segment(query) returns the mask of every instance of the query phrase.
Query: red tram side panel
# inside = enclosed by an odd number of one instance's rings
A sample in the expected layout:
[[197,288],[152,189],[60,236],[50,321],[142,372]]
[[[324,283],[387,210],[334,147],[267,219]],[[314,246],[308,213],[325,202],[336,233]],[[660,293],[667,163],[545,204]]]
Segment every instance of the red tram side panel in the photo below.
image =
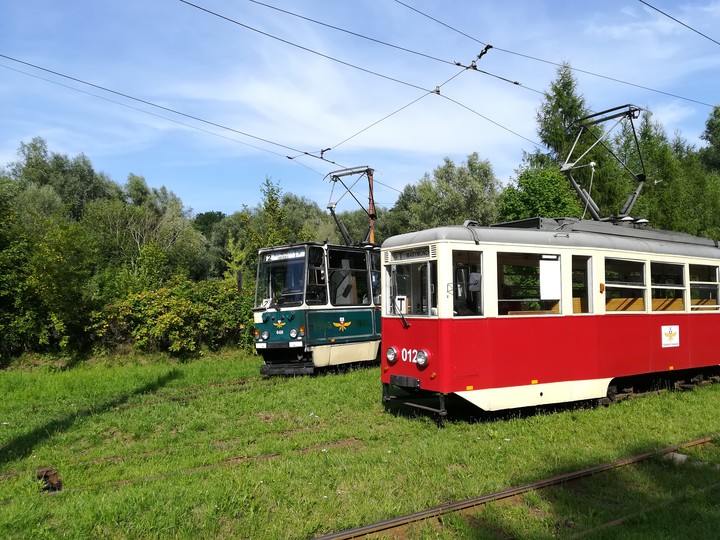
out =
[[712,242],[683,235],[607,224],[546,220],[531,228],[446,227],[390,238],[383,246],[384,283],[382,385],[439,395],[455,394],[487,411],[606,397],[614,379],[720,365],[720,352],[714,344],[720,321],[718,298],[720,251]]

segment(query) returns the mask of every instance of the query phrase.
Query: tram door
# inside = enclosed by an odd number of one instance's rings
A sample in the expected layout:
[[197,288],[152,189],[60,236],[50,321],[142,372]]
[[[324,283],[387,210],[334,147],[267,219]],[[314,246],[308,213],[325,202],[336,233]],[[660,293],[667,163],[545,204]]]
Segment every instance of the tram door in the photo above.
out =
[[482,315],[482,295],[481,252],[476,252],[453,250],[453,257],[453,316],[462,316]]

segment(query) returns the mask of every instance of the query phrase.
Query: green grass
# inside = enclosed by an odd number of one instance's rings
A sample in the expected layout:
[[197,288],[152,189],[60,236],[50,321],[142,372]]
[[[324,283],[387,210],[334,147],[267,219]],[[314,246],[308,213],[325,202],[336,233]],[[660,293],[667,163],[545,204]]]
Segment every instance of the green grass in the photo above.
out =
[[[695,438],[720,432],[720,384],[689,392],[655,395],[595,409],[573,409],[531,416],[510,415],[480,422],[452,421],[440,429],[430,416],[411,417],[387,413],[382,406],[378,367],[310,377],[264,379],[258,376],[260,361],[237,353],[184,363],[170,361],[92,362],[65,370],[16,366],[0,373],[0,538],[308,538],[460,500]],[[550,538],[589,533],[589,538],[617,538],[618,529],[637,532],[637,538],[657,538],[679,516],[701,536],[706,523],[718,523],[717,490],[705,488],[720,481],[720,473],[713,469],[654,462],[582,482],[581,488],[561,488],[528,494],[512,504],[494,504],[481,511],[444,519],[442,527],[422,523],[413,529],[416,538]],[[53,494],[43,492],[34,475],[40,466],[54,466],[63,478],[63,490]],[[714,446],[687,451],[696,460],[720,463],[720,452]],[[600,526],[609,520],[630,516],[623,524],[608,530]]]

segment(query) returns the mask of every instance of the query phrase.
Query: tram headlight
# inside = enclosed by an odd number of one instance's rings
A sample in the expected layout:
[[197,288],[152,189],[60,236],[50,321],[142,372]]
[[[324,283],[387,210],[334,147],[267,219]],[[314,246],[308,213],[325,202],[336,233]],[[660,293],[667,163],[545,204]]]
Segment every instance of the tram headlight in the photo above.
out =
[[396,362],[397,358],[397,352],[395,348],[391,347],[389,347],[386,352],[386,358],[389,364],[393,364]]
[[294,339],[298,336],[298,332],[297,329],[293,328],[292,328],[289,333],[290,337]]
[[262,331],[261,336],[263,340],[267,340],[269,337],[269,332],[267,330],[263,330],[265,331]]
[[418,350],[417,353],[416,357],[417,365],[421,367],[425,367],[427,365],[428,361],[428,355],[427,351],[423,350]]

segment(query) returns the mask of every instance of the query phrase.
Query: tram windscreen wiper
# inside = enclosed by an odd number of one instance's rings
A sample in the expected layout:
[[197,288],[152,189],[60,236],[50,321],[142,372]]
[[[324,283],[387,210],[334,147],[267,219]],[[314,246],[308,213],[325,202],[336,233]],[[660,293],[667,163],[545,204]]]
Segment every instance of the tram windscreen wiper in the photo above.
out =
[[409,328],[410,326],[409,322],[408,322],[399,306],[397,302],[397,296],[393,296],[392,299],[394,307],[396,313],[399,314],[402,320],[404,329],[405,328]]

